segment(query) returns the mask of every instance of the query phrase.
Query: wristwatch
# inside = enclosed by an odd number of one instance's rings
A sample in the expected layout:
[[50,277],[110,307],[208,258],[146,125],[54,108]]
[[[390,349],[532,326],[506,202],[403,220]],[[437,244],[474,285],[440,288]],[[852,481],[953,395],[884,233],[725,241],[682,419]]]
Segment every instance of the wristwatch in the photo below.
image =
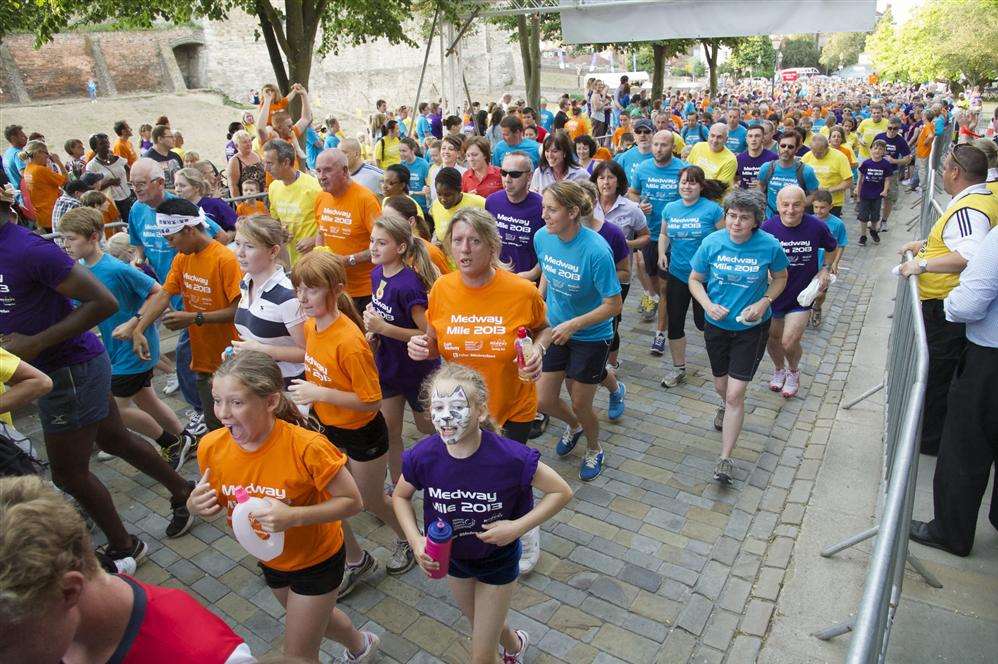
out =
[[350,254],[347,259],[347,262],[349,266],[356,266],[357,260],[356,261],[356,256],[354,254]]
[[194,318],[194,325],[200,326],[204,324],[205,320],[203,312],[197,312]]
[[927,272],[927,259],[922,258],[917,261],[917,263],[919,270],[919,274],[923,274],[923,273]]

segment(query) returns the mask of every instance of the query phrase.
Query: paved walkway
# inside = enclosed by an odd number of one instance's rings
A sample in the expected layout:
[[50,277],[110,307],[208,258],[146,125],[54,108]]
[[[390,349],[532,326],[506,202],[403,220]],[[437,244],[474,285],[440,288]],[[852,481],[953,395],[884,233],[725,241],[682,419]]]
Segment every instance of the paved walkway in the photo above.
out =
[[[838,406],[849,379],[852,393],[881,379],[884,345],[866,349],[875,361],[855,363],[875,284],[874,258],[885,260],[902,238],[896,225],[880,248],[858,248],[852,223],[842,276],[828,299],[822,329],[807,331],[801,394],[788,402],[766,388],[772,365],[767,357],[748,393],[745,431],[736,450],[736,480],[730,488],[720,487],[710,479],[721,441],[711,422],[717,405],[702,338],[689,323],[689,381],[672,391],[658,386],[665,364],[647,353],[652,329],[634,314],[635,297],[626,306],[621,374],[629,389],[628,412],[618,424],[601,423],[608,464],[602,476],[585,486],[577,480],[579,458],[561,461],[552,452],[560,429],[554,426],[536,444],[547,462],[569,480],[577,494],[567,508],[543,527],[541,560],[514,595],[510,621],[530,632],[532,645],[525,660],[536,663],[756,662],[769,632],[790,622],[797,631],[784,647],[807,651],[819,642],[799,635],[794,616],[784,617],[784,584],[807,576],[815,558],[800,552],[837,536],[826,531],[795,550],[816,500],[833,501],[853,487],[840,487],[833,499],[817,492],[816,481],[827,453],[840,435]],[[259,656],[280,648],[283,611],[263,584],[254,562],[225,530],[224,519],[198,524],[187,537],[161,540],[168,507],[165,491],[121,461],[93,464],[110,489],[130,530],[144,534],[153,552],[137,573],[142,580],[186,589],[235,627]],[[355,624],[382,634],[383,662],[468,662],[469,627],[455,606],[445,584],[428,580],[418,569],[395,579],[381,574],[342,602]],[[381,560],[387,559],[392,533],[364,514],[351,522]],[[865,560],[859,558],[848,588],[829,576],[819,594],[795,595],[796,602],[822,604],[823,594],[858,594]],[[861,438],[877,450],[879,434],[877,415]],[[37,421],[24,415],[18,424],[36,436]],[[187,464],[185,475],[196,479],[196,465]],[[339,647],[326,641],[324,651],[338,654]],[[872,513],[872,503],[859,510],[865,519]],[[597,406],[605,413],[604,392]],[[792,655],[779,661],[805,661]]]

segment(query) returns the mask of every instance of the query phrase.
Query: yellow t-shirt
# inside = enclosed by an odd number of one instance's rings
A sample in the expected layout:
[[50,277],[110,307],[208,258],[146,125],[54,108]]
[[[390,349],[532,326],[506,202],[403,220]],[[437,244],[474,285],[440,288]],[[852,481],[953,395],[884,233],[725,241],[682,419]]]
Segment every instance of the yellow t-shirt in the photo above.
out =
[[477,195],[463,192],[461,201],[452,208],[446,208],[440,203],[439,199],[434,201],[430,209],[430,213],[434,221],[435,227],[435,233],[439,242],[443,243],[452,219],[457,212],[465,208],[472,208],[485,209],[485,199]]
[[[808,152],[801,158],[801,162],[811,166],[814,170],[821,188],[830,189],[839,185],[844,181],[852,178],[851,166],[847,157],[840,150],[828,149],[824,158],[818,160],[813,151]],[[845,198],[845,190],[841,190],[832,193],[832,206],[843,206]]]
[[734,181],[737,168],[737,157],[726,147],[719,152],[712,151],[707,141],[700,141],[693,146],[686,161],[690,164],[698,166],[704,170],[706,178],[719,180],[730,187]]
[[390,165],[401,164],[401,159],[399,149],[400,143],[400,139],[396,137],[385,136],[376,143],[375,148],[375,156],[378,168],[387,169]]
[[874,122],[871,118],[864,119],[858,126],[856,132],[859,138],[860,158],[865,159],[870,157],[870,147],[875,138],[878,134],[886,132],[888,124],[888,119],[884,116],[879,123]]
[[271,216],[281,221],[289,231],[292,237],[288,244],[288,249],[292,266],[301,258],[295,246],[300,240],[318,235],[315,217],[315,203],[317,195],[321,192],[321,187],[315,177],[306,173],[299,173],[298,178],[290,185],[285,185],[281,180],[276,180],[271,183],[268,190]]
[[[4,394],[4,384],[11,379],[20,363],[20,359],[11,353],[1,348],[0,349],[0,395]],[[4,412],[0,409],[0,422],[13,426],[12,415],[8,412]],[[0,404],[2,404],[2,398],[0,398]]]

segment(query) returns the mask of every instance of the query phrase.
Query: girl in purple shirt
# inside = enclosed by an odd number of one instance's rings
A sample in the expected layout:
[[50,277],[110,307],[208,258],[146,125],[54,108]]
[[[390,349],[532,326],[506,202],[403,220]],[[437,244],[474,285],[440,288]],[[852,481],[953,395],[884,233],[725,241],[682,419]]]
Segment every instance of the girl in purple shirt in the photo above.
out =
[[[430,416],[437,433],[423,440],[403,454],[403,473],[393,494],[393,507],[419,564],[427,573],[439,569],[439,564],[425,553],[425,541],[418,528],[411,502],[415,490],[424,490],[424,524],[441,519],[449,523],[454,531],[447,578],[455,600],[472,625],[472,661],[492,661],[498,646],[505,661],[521,661],[530,638],[524,630],[513,631],[505,621],[519,571],[520,537],[549,519],[570,501],[573,491],[555,471],[539,461],[539,451],[500,436],[488,413],[486,388],[481,374],[459,364],[446,364],[429,379],[427,387]],[[534,506],[533,487],[546,495]]]
[[389,438],[389,465],[392,481],[397,481],[401,473],[403,444],[402,432],[405,403],[409,403],[416,428],[423,434],[433,433],[433,428],[420,403],[419,393],[424,379],[439,366],[439,360],[415,361],[409,358],[406,346],[411,337],[425,333],[427,327],[426,314],[428,291],[439,274],[423,243],[413,237],[410,223],[400,215],[388,212],[376,221],[372,230],[370,248],[372,262],[375,266],[371,273],[372,287],[372,301],[363,313],[367,337],[372,341],[382,394],[381,411],[386,421]]

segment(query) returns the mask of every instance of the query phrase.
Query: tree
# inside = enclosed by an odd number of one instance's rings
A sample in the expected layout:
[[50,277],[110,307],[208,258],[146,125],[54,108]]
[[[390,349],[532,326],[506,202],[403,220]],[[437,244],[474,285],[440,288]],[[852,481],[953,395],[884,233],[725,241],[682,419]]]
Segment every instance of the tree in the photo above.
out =
[[740,37],[733,37],[731,38],[701,38],[697,40],[703,48],[710,77],[709,84],[709,92],[712,97],[716,94],[718,69],[717,63],[719,51],[722,46],[735,50],[748,38]]
[[750,74],[770,79],[774,73],[776,53],[768,36],[761,35],[748,37],[741,41],[734,49],[728,63],[732,71],[745,75]]
[[488,20],[511,33],[509,41],[517,40],[519,44],[527,100],[532,108],[538,108],[540,101],[540,43],[542,39],[546,41],[560,42],[562,38],[561,31],[560,15],[556,13],[535,13],[530,15],[504,16],[491,17]]
[[781,47],[782,57],[782,64],[784,68],[807,67],[813,67],[817,68],[821,66],[820,59],[820,51],[812,37],[796,37],[784,41]]
[[821,51],[819,62],[826,71],[831,72],[856,64],[865,47],[867,37],[866,33],[854,33],[833,33]]

